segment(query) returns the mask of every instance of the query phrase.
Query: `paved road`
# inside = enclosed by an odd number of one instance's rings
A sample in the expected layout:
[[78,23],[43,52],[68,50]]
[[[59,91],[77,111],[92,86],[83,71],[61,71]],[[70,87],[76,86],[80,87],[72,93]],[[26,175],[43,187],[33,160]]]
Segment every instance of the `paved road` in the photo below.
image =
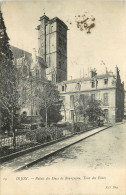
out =
[[[62,195],[114,195],[126,195],[126,187],[125,183],[126,179],[126,139],[126,124],[122,124],[107,129],[99,133],[85,139],[53,155],[47,159],[42,161],[30,168],[26,170],[12,174],[9,173],[4,170],[1,175],[2,191],[5,192],[0,194],[14,195],[12,194],[25,195]],[[8,181],[4,181],[5,178]]]
[[75,143],[83,139],[87,138],[87,137],[99,132],[105,129],[106,131],[106,127],[101,127],[94,129],[90,131],[80,134],[81,135],[76,135],[70,138],[56,143],[42,148],[40,149],[29,153],[16,158],[12,160],[6,162],[1,165],[1,167],[4,171],[5,167],[6,169],[10,169],[14,171],[15,170],[20,169],[24,166],[25,167],[32,163],[37,163],[35,162],[41,159],[46,158],[47,158],[47,156],[51,155],[60,150],[65,148],[66,147],[70,146],[70,145]]
[[110,167],[114,168],[121,167],[126,167],[126,124],[121,124],[123,125],[118,125],[105,130],[76,144],[71,146],[63,151],[62,151],[57,154],[50,157],[46,160],[40,162],[32,167],[32,169],[37,169],[40,171],[46,168],[56,168],[54,167],[60,168],[60,167],[64,168],[73,167],[95,169],[99,168],[102,169]]

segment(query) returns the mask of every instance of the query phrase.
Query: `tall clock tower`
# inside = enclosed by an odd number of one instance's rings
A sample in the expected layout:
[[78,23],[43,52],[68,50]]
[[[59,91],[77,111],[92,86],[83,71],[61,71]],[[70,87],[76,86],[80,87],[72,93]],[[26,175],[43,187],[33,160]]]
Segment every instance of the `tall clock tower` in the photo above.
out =
[[40,17],[40,24],[37,28],[38,32],[38,44],[39,48],[38,51],[38,55],[44,59],[48,67],[46,71],[46,75],[48,79],[55,83],[58,82],[58,83],[63,81],[66,80],[67,80],[67,32],[68,28],[65,23],[58,18],[56,17],[52,19],[49,19],[46,15],[42,15],[44,16]]

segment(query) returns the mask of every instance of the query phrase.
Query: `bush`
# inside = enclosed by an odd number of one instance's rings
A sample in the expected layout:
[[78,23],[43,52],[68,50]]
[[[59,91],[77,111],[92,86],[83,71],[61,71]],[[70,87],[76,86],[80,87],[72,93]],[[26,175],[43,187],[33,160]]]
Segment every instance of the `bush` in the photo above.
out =
[[34,130],[38,128],[38,124],[36,123],[31,125],[31,130]]
[[63,122],[65,123],[61,123],[54,125],[57,127],[59,128],[57,129],[62,128],[62,132],[63,130],[67,130],[72,131],[73,129],[73,124],[69,122]]
[[65,123],[60,123],[54,125],[57,127],[66,127],[70,125],[70,123],[68,122],[63,122]]
[[82,122],[76,122],[72,125],[74,126],[74,130],[75,132],[79,132],[84,129],[84,123]]
[[45,125],[42,121],[40,124],[39,122],[39,127],[45,127]]
[[46,128],[39,128],[41,129],[37,129],[36,132],[36,141],[40,143],[42,143],[46,142],[47,134],[46,130],[44,129]]
[[17,131],[15,133],[16,136],[21,135],[25,135],[28,130],[24,129],[17,129]]
[[59,128],[54,126],[52,127],[44,128],[46,127],[39,128],[35,130],[31,131],[28,131],[26,134],[26,138],[32,141],[33,140],[35,140],[39,143],[43,143],[48,142],[52,140],[58,139],[63,137],[63,132],[64,128]]
[[27,139],[31,141],[36,141],[36,133],[33,131],[27,131],[26,136]]

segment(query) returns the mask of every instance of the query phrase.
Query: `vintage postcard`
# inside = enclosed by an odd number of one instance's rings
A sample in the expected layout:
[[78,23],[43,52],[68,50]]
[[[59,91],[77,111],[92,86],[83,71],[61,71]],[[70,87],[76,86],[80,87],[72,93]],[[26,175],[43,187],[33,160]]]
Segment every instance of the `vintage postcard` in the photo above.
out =
[[39,0],[34,1],[30,0],[26,1],[21,0],[7,1],[1,0],[0,5],[0,195],[126,195],[126,0]]

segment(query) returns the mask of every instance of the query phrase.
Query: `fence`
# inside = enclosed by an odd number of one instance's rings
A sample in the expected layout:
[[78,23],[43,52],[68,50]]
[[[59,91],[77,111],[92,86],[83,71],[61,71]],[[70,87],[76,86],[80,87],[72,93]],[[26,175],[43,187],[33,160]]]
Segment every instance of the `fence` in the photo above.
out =
[[[13,147],[14,138],[12,137],[7,137],[5,138],[1,138],[0,140],[0,144],[1,150],[4,146],[5,147],[12,149]],[[26,138],[26,136],[24,135],[19,135],[21,136],[17,136],[15,137],[16,147],[19,147],[24,144],[28,142],[29,142]]]

